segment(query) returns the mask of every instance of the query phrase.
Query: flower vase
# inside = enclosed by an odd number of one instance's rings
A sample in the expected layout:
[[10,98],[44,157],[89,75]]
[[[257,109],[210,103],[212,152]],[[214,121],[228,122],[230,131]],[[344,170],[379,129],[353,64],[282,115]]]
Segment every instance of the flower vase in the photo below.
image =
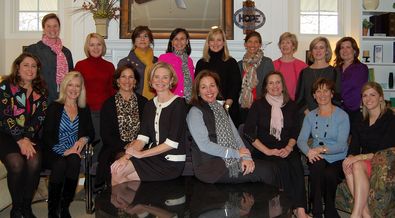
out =
[[104,37],[102,38],[107,38],[108,27],[109,19],[105,18],[94,18],[95,23],[96,27],[96,33],[97,33]]
[[380,1],[378,0],[363,0],[363,8],[366,10],[376,10],[378,8]]

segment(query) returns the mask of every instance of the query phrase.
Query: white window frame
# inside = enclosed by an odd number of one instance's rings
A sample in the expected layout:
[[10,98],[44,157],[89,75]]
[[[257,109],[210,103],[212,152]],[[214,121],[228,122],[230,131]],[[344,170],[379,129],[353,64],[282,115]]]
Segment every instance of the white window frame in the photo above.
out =
[[[337,23],[338,21],[338,30],[337,34],[332,34],[312,33],[302,33],[300,32],[301,28],[300,25],[301,13],[300,4],[300,0],[296,0],[297,2],[297,13],[295,19],[297,30],[298,35],[303,36],[318,36],[337,37],[343,35],[344,29],[343,23],[344,5],[347,2],[344,0],[337,0],[338,18]],[[318,25],[320,25],[319,23],[318,21]],[[316,1],[318,0],[313,0]]]
[[[36,9],[31,11],[27,11],[19,10],[20,2],[22,0],[14,0],[17,2],[16,13],[17,20],[16,21],[16,27],[15,27],[18,32],[42,32],[42,30],[40,30],[41,24],[41,23],[39,20],[37,24],[38,30],[21,30],[19,29],[20,25],[19,20],[20,16],[19,18],[20,13],[27,12],[32,13],[36,13],[37,15],[43,12],[46,13],[44,12],[50,13],[54,13],[58,14],[59,10],[59,0],[55,0],[57,1],[57,10],[55,11],[49,11],[39,10],[39,8],[36,8]],[[39,2],[42,0],[35,0]],[[37,7],[40,5],[38,3]]]
[[[5,6],[5,17],[6,17],[10,18],[9,22],[5,22],[5,38],[10,39],[24,39],[41,38],[42,34],[42,31],[19,31],[19,0],[12,0],[8,1],[8,0],[4,2]],[[58,0],[58,9],[57,13],[60,19],[63,20],[64,15],[65,11],[64,10],[64,2],[70,1],[68,0]],[[62,33],[61,31],[61,35],[62,37]]]

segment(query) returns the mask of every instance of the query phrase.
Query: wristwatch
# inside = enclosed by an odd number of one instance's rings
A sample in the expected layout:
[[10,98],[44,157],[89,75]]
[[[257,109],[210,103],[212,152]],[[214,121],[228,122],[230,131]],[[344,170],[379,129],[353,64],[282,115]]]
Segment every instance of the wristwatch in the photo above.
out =
[[225,104],[224,106],[226,110],[229,110],[230,106],[229,104]]
[[365,154],[362,154],[362,160],[367,160],[368,158],[369,157]]

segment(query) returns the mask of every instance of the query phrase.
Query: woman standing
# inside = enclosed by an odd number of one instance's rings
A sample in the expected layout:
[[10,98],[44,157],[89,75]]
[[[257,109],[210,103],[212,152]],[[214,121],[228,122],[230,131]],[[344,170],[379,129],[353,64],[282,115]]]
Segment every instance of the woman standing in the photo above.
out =
[[173,88],[173,93],[181,97],[185,98],[188,103],[191,98],[192,93],[191,92],[192,88],[192,84],[194,76],[194,67],[192,59],[188,56],[191,54],[191,49],[189,37],[189,33],[185,29],[181,28],[177,28],[173,30],[170,36],[167,49],[165,54],[160,55],[158,60],[164,62],[171,64],[176,73],[178,80],[178,84]]
[[41,168],[41,153],[39,135],[45,115],[47,104],[46,91],[44,87],[44,82],[41,78],[40,73],[41,64],[38,58],[28,53],[23,53],[14,60],[12,65],[11,74],[4,79],[0,84],[0,160],[5,165],[7,172],[7,184],[12,200],[12,207],[10,217],[14,218],[29,217],[35,217],[32,212],[31,205],[33,196],[39,181],[39,175]]
[[351,217],[371,217],[368,205],[368,199],[370,183],[369,180],[372,173],[372,169],[371,160],[376,152],[392,147],[394,147],[394,139],[395,119],[394,113],[386,107],[383,91],[379,84],[372,82],[367,82],[362,88],[362,111],[363,117],[357,121],[357,123],[353,131],[348,157],[343,161],[343,169],[349,189],[354,199],[354,203]]
[[49,13],[43,17],[42,21],[42,25],[43,31],[42,40],[38,42],[27,47],[26,51],[29,52],[38,57],[41,63],[41,72],[42,76],[46,83],[48,90],[48,103],[50,103],[58,98],[59,91],[59,87],[64,77],[69,71],[73,69],[73,62],[72,55],[69,49],[63,46],[61,39],[59,38],[60,30],[60,21],[57,15],[53,13]]
[[112,181],[112,186],[127,181],[157,181],[174,179],[180,176],[183,170],[185,161],[185,147],[184,142],[186,126],[185,120],[186,118],[186,107],[185,100],[175,95],[171,92],[171,88],[177,83],[177,77],[171,65],[163,62],[157,62],[153,67],[150,77],[150,83],[157,94],[155,98],[147,102],[144,108],[142,121],[137,139],[127,145],[125,155],[120,158],[111,165]]
[[100,129],[100,133],[103,143],[103,147],[99,154],[99,163],[95,180],[96,188],[104,184],[111,185],[111,179],[110,166],[115,160],[124,155],[124,147],[128,144],[136,139],[139,132],[142,119],[142,113],[147,99],[134,91],[139,80],[139,75],[133,66],[122,66],[115,71],[113,82],[113,87],[119,91],[116,94],[105,101],[101,110],[100,123],[103,124]]
[[226,41],[226,37],[224,31],[219,28],[213,28],[208,34],[205,44],[203,52],[203,58],[198,61],[196,65],[195,74],[195,78],[201,70],[207,69],[212,71],[218,74],[221,82],[219,86],[220,91],[220,95],[224,98],[225,102],[225,106],[229,111],[231,117],[235,125],[238,126],[240,121],[239,118],[239,111],[238,100],[242,82],[239,68],[237,63],[235,59],[230,56]]
[[297,50],[298,46],[298,41],[295,34],[289,32],[285,32],[280,36],[279,40],[278,45],[282,54],[282,56],[273,62],[275,70],[280,72],[283,74],[290,99],[294,101],[295,97],[296,88],[301,71],[308,66],[306,63],[298,59],[293,56]]
[[[96,140],[100,139],[99,131],[100,129],[100,112],[103,102],[111,96],[115,91],[112,86],[112,78],[115,70],[113,64],[101,58],[106,54],[106,47],[104,39],[100,34],[95,33],[91,33],[87,35],[84,47],[84,51],[87,57],[87,58],[76,63],[75,70],[81,73],[84,78],[84,82],[86,90],[86,98],[87,104],[91,110],[92,121],[94,125]],[[94,148],[93,163],[96,163],[98,154],[101,149],[103,143],[99,142]]]
[[[334,81],[323,78],[319,78],[313,85],[312,91],[314,99],[318,102],[318,107],[307,114],[304,119],[302,128],[297,141],[298,148],[308,157],[311,185],[311,194],[313,206],[313,217],[322,217],[323,213],[327,217],[340,217],[335,207],[335,194],[338,183],[340,183],[343,176],[342,167],[342,163],[347,153],[348,146],[347,141],[349,134],[350,125],[347,113],[338,107],[332,104],[332,100],[334,93]],[[311,146],[307,143],[311,135],[313,138]],[[323,211],[322,199],[324,199],[325,211]]]
[[354,124],[358,117],[360,113],[361,97],[361,92],[362,87],[368,80],[368,67],[364,64],[359,61],[358,58],[360,51],[356,42],[352,37],[344,37],[338,41],[336,45],[335,54],[336,55],[335,64],[336,69],[340,72],[341,76],[341,89],[342,107],[349,115],[351,124]]
[[244,45],[246,49],[246,52],[242,60],[238,62],[239,69],[241,70],[242,82],[241,89],[241,93],[238,101],[240,105],[241,109],[240,122],[244,123],[248,114],[248,110],[251,106],[254,100],[258,97],[262,96],[262,87],[263,81],[266,75],[270,72],[274,70],[273,64],[271,58],[265,57],[261,48],[262,44],[262,40],[261,36],[258,32],[254,31],[249,33],[248,33],[244,40],[245,41]]
[[195,176],[201,181],[209,183],[231,183],[254,182],[262,182],[279,187],[280,181],[278,175],[277,168],[269,162],[262,160],[252,160],[250,151],[246,148],[226,110],[217,100],[219,93],[219,76],[211,71],[207,70],[202,70],[196,78],[193,88],[193,94],[191,103],[193,106],[190,110],[187,117],[187,123],[191,134],[194,140],[192,148],[192,157]]
[[149,77],[152,66],[158,59],[153,55],[153,50],[150,45],[154,46],[154,40],[152,32],[147,26],[137,26],[133,31],[131,38],[133,46],[128,56],[120,60],[117,66],[118,68],[125,65],[131,65],[136,68],[140,78],[140,80],[136,82],[140,85],[136,88],[136,92],[142,95],[148,99],[152,99],[156,94],[150,89],[149,82]]
[[[310,44],[310,55],[309,57],[310,61],[313,61],[313,64],[302,71],[299,78],[296,93],[296,102],[304,113],[305,116],[311,111],[317,107],[317,103],[313,97],[311,90],[313,85],[317,80],[317,79],[322,77],[334,81],[336,85],[334,88],[335,94],[334,92],[335,101],[338,100],[337,93],[340,89],[340,75],[336,72],[335,68],[329,65],[329,63],[332,57],[332,52],[331,47],[327,38],[323,37],[316,37]],[[337,105],[341,102],[336,102]]]
[[86,104],[86,94],[83,77],[78,71],[71,71],[65,77],[61,84],[60,88],[59,99],[49,106],[47,115],[45,119],[44,126],[43,140],[47,147],[46,160],[50,165],[51,173],[49,178],[48,193],[48,217],[65,217],[70,217],[69,207],[74,197],[79,177],[81,158],[81,152],[85,145],[94,139],[94,131],[92,123],[90,111]]
[[[303,169],[299,152],[295,147],[298,133],[297,128],[297,123],[295,119],[297,112],[297,107],[295,103],[291,101],[286,88],[284,78],[280,72],[275,71],[268,74],[263,81],[263,85],[262,96],[259,100],[255,101],[249,111],[247,119],[244,128],[244,134],[248,140],[252,143],[253,147],[252,154],[253,158],[262,159],[273,163],[279,167],[285,193],[289,195],[293,203],[293,207],[298,218],[303,217],[308,217],[305,210],[307,204]],[[262,116],[263,113],[267,116]]]

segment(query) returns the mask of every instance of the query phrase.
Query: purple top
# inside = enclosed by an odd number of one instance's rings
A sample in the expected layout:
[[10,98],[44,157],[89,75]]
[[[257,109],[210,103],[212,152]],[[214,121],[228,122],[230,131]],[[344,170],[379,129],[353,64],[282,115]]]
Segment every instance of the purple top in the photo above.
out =
[[341,88],[342,106],[344,110],[349,111],[355,111],[359,109],[361,104],[361,91],[362,87],[368,80],[368,68],[365,64],[361,63],[353,63],[343,71],[342,67],[337,69],[341,71]]

